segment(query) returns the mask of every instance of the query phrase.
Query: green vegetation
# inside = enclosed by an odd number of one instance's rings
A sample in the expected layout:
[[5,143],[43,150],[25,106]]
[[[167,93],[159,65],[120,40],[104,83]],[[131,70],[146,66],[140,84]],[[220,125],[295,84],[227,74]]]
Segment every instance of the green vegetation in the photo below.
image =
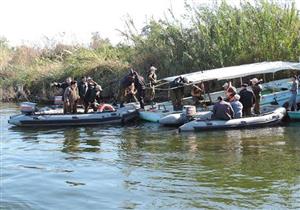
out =
[[126,29],[122,33],[129,44],[120,44],[113,47],[108,40],[103,40],[96,32],[92,36],[90,47],[79,46],[69,46],[57,43],[52,47],[46,47],[42,49],[25,46],[10,47],[5,39],[0,39],[0,83],[3,89],[2,99],[6,100],[12,98],[15,86],[20,85],[34,96],[44,97],[54,95],[49,86],[50,81],[62,81],[67,76],[78,78],[84,75],[91,76],[106,88],[105,95],[112,96],[117,87],[118,81],[127,71],[130,65],[136,68],[141,74],[145,74],[151,64],[159,68],[159,77],[169,76],[204,69],[264,61],[273,61],[277,60],[298,61],[300,54],[300,16],[294,2],[281,3],[274,1],[259,0],[253,3],[243,1],[237,8],[223,1],[213,6],[205,6],[193,5],[186,3],[186,14],[178,19],[170,10],[170,18],[159,20],[150,20],[140,32],[135,28],[134,21],[129,18],[126,22]]

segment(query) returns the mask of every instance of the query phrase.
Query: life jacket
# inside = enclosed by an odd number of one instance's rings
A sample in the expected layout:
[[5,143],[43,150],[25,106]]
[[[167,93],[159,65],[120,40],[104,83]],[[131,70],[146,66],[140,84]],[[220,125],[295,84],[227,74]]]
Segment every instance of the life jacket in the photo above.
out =
[[115,110],[113,106],[109,104],[101,104],[97,107],[97,111],[99,112],[108,111],[114,112]]

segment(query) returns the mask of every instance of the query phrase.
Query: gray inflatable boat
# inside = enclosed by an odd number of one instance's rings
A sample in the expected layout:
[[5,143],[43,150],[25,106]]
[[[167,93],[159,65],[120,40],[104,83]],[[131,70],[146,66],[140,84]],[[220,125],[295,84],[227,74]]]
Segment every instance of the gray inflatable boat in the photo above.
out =
[[34,127],[57,126],[64,126],[87,125],[96,125],[103,124],[120,123],[124,123],[138,117],[138,113],[135,106],[126,106],[113,111],[91,112],[86,114],[82,113],[72,114],[63,114],[61,109],[50,109],[42,111],[36,111],[35,104],[26,102],[26,104],[21,106],[21,110],[22,114],[11,116],[7,123],[17,126],[24,127]]
[[211,130],[230,129],[234,129],[251,128],[256,127],[271,126],[279,124],[283,119],[286,115],[286,109],[282,107],[280,107],[269,113],[266,113],[262,115],[258,116],[242,118],[229,120],[228,121],[222,120],[216,120],[210,119],[208,120],[196,119],[185,124],[179,127],[179,131],[183,132],[186,131],[202,131]]

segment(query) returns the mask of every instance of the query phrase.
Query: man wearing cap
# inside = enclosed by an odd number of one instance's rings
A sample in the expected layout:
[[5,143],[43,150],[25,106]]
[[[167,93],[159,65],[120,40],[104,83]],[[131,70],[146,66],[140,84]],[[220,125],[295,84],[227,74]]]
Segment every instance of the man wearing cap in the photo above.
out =
[[251,113],[251,109],[255,103],[255,96],[252,90],[247,90],[248,84],[244,83],[242,86],[240,93],[239,91],[240,99],[241,104],[242,102],[243,107],[242,111],[244,116],[248,117],[252,115]]
[[254,78],[250,80],[251,84],[251,87],[253,92],[255,96],[255,100],[254,111],[255,114],[260,114],[260,105],[261,97],[262,87],[260,83],[261,82],[263,81],[261,80],[256,79],[258,78]]
[[148,75],[147,75],[150,86],[149,98],[151,102],[152,102],[155,97],[155,85],[157,82],[157,77],[156,72],[157,68],[153,66],[151,66],[149,70]]
[[296,100],[297,98],[299,83],[296,75],[295,74],[292,78],[292,83],[293,81],[292,86],[290,90],[291,94],[291,96],[289,101],[289,105],[291,108],[291,109],[293,108],[296,112],[297,110],[297,100]]
[[77,102],[79,98],[77,87],[77,82],[75,81],[71,81],[70,86],[66,88],[65,92],[64,93],[64,104],[63,108],[64,114],[69,113],[73,113],[73,114],[77,113]]

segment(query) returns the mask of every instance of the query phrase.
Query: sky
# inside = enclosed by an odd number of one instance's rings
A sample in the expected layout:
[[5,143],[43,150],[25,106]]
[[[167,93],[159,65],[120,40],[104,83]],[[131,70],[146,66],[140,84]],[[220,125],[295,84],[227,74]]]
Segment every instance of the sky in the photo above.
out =
[[117,29],[123,30],[125,27],[124,21],[128,15],[132,18],[138,27],[142,27],[146,20],[152,17],[157,19],[164,17],[168,9],[172,7],[175,14],[180,16],[184,11],[184,0],[1,0],[0,25],[0,37],[4,37],[8,40],[10,45],[32,44],[31,45],[46,43],[48,39],[55,39],[72,44],[73,43],[89,43],[92,32],[99,32],[101,37],[110,39],[112,43],[116,44],[122,39]]
[[[152,17],[156,19],[163,18],[168,13],[168,9],[172,8],[173,13],[177,16],[183,15],[184,11],[184,0],[1,0],[0,25],[0,37],[4,37],[8,40],[10,45],[14,46],[23,44],[40,46],[48,44],[55,40],[68,44],[74,44],[79,43],[88,44],[91,38],[92,32],[99,32],[102,38],[109,38],[112,43],[116,44],[122,40],[121,33],[116,29],[124,30],[125,26],[124,22],[128,15],[133,19],[137,27],[140,28]],[[198,4],[210,2],[212,0],[189,0],[194,1]],[[229,2],[235,3],[240,0],[228,0]]]

